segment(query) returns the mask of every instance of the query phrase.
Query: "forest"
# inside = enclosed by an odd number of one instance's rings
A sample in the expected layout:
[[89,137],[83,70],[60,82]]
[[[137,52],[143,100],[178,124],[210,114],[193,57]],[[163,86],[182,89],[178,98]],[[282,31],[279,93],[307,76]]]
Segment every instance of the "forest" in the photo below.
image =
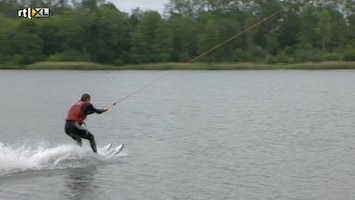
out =
[[[0,65],[24,65],[42,61],[85,61],[118,66],[122,65],[135,64],[174,62],[187,62],[228,39],[258,23],[263,22],[197,60],[198,62],[213,63],[236,63],[240,62],[263,63],[296,63],[330,61],[355,61],[355,1],[322,1],[262,0],[247,1],[239,0],[172,0],[166,5],[163,13],[152,10],[133,9],[131,13],[123,12],[109,1],[97,0],[0,0]],[[34,8],[50,8],[50,13],[49,17],[31,19],[18,16],[19,10],[29,7]],[[266,18],[286,7],[286,9],[269,19]]]

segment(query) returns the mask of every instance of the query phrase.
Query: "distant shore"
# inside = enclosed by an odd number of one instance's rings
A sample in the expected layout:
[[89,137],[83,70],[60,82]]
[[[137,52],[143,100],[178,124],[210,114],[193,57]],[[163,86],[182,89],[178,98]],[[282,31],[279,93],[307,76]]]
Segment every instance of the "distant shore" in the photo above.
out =
[[206,63],[163,63],[147,64],[127,65],[119,66],[99,64],[91,62],[38,62],[33,64],[27,65],[0,65],[0,69],[15,69],[38,70],[173,70],[177,69],[184,70],[278,70],[282,69],[309,70],[324,70],[347,69],[355,69],[355,62],[335,61],[329,61],[325,62],[312,62],[292,64],[274,64],[252,63],[214,63],[210,64]]

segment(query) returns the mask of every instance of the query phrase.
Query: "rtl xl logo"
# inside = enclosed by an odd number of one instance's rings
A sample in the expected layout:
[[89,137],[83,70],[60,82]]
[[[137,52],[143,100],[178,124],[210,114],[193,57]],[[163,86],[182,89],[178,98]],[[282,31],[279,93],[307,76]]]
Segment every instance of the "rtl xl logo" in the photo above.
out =
[[41,17],[41,18],[45,17],[49,17],[50,9],[48,8],[23,8],[25,9],[20,9],[18,12],[18,17],[23,17],[31,19],[35,17]]

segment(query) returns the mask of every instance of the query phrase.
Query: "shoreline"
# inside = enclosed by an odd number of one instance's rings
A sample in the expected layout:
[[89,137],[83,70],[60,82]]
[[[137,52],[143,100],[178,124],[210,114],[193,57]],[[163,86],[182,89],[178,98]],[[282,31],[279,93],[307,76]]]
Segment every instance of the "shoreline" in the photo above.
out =
[[211,64],[205,63],[158,63],[148,64],[126,65],[119,66],[100,64],[95,63],[91,62],[39,62],[28,65],[0,65],[0,69],[7,70],[77,70],[178,70],[176,69],[183,70],[330,70],[351,69],[355,69],[355,62],[337,61],[329,61],[325,62],[310,62],[306,63],[286,64],[277,64],[255,63],[215,63]]

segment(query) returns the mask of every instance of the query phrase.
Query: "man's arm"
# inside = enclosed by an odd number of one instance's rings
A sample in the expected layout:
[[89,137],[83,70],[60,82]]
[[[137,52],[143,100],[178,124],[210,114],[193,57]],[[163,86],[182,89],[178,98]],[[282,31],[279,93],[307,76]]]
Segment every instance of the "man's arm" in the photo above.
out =
[[108,110],[106,109],[98,109],[93,106],[93,104],[89,103],[85,103],[82,107],[82,111],[85,115],[89,115],[95,113],[101,114],[102,113]]

